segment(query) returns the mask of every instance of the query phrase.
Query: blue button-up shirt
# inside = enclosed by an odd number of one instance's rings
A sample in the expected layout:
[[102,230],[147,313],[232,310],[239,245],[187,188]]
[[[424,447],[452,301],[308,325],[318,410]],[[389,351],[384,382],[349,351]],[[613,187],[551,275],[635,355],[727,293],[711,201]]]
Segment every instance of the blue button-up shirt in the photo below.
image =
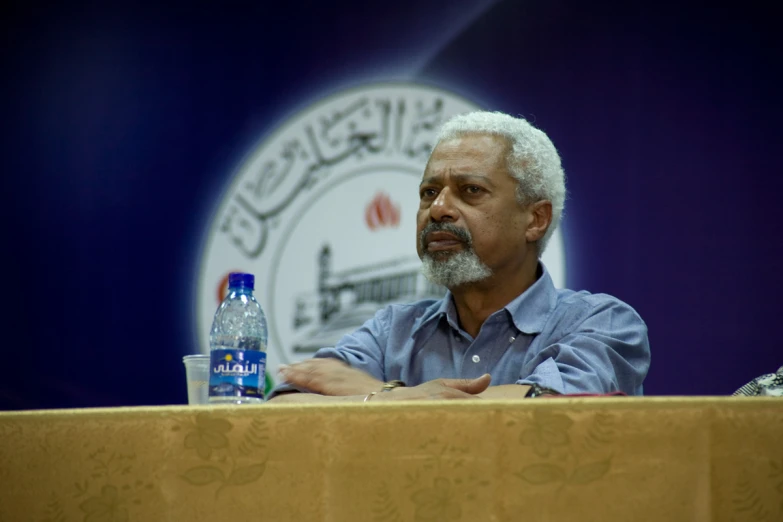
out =
[[[564,393],[605,393],[619,391],[632,395],[642,395],[642,383],[649,368],[650,352],[646,325],[632,307],[609,295],[556,289],[546,269],[534,284],[503,308],[487,317],[475,339],[460,327],[456,308],[449,292],[441,300],[425,300],[409,304],[393,304],[382,309],[359,329],[341,339],[336,346],[320,349],[314,357],[339,359],[383,381],[399,379],[411,386],[440,378],[474,378],[488,372],[492,378],[491,385],[536,383]],[[274,393],[292,389],[284,384]]]

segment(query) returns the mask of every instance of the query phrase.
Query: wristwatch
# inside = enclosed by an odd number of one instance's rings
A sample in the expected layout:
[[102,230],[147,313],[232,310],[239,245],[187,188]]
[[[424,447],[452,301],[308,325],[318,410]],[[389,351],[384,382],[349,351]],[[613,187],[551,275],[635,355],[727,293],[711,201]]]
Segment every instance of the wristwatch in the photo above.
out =
[[546,387],[542,386],[536,383],[534,383],[529,385],[530,387],[524,398],[535,398],[547,395],[560,395],[559,391]]

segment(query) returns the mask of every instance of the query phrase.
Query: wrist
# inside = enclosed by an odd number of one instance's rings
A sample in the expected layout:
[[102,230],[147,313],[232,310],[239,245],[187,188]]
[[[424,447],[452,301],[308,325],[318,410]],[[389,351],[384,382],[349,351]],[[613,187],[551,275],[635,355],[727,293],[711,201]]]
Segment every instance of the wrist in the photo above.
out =
[[528,391],[525,396],[525,398],[535,398],[543,396],[552,395],[560,395],[560,393],[556,390],[534,383],[529,385],[530,387]]
[[399,380],[392,380],[381,384],[380,388],[369,392],[368,395],[364,398],[364,402],[368,402],[374,398],[378,395],[392,392],[398,388],[405,387],[406,385],[403,381]]

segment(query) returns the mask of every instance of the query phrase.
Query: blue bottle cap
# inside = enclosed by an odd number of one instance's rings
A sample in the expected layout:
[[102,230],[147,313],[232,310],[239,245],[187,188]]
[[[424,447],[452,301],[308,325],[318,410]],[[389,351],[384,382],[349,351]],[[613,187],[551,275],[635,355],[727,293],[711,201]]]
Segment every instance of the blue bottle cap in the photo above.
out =
[[237,273],[230,273],[228,281],[229,283],[229,288],[236,287],[243,287],[247,288],[254,289],[254,274],[235,272]]

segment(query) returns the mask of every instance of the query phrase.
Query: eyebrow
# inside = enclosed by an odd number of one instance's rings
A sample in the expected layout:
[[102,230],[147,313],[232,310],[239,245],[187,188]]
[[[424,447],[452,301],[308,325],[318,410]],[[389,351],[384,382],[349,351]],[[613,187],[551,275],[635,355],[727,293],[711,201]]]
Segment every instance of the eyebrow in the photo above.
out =
[[[494,189],[495,185],[488,176],[472,174],[451,174],[451,178],[456,180],[458,182],[462,182],[479,181],[487,184]],[[440,184],[441,182],[442,175],[434,175],[421,180],[420,187],[426,184]]]

